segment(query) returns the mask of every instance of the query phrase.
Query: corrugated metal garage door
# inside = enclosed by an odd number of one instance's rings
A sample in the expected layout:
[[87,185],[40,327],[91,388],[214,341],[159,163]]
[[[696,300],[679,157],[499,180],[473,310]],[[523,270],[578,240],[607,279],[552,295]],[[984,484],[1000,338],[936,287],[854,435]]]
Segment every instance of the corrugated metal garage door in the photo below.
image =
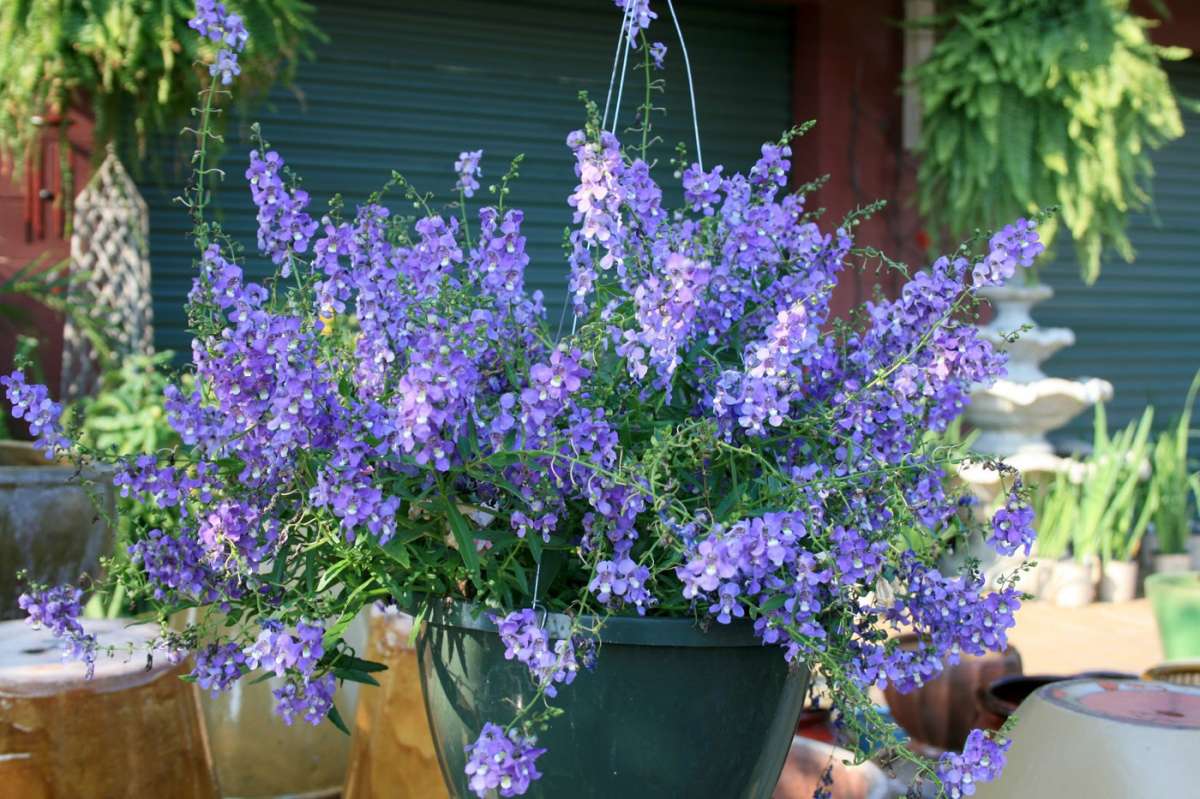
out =
[[[317,59],[300,67],[294,89],[273,89],[268,106],[248,115],[262,121],[264,134],[304,179],[319,214],[332,194],[340,191],[352,208],[398,168],[422,190],[438,192],[449,202],[453,162],[459,150],[485,148],[484,181],[500,177],[513,154],[527,155],[512,203],[526,210],[532,286],[545,290],[549,303],[561,303],[566,273],[560,242],[570,214],[564,200],[574,185],[571,157],[563,142],[568,131],[582,124],[581,88],[603,103],[621,13],[607,0],[388,2],[318,2],[318,23],[331,40],[317,48]],[[771,4],[680,0],[676,4],[683,23],[697,80],[706,162],[744,170],[755,160],[760,142],[775,138],[790,125],[792,11]],[[179,184],[170,174],[170,191],[150,183],[143,188],[150,204],[157,346],[187,351],[182,306],[192,275],[192,250],[186,238],[187,219],[169,200]],[[668,20],[660,19],[650,33],[668,44],[668,117],[662,124],[660,181],[670,180],[667,162],[675,142],[692,138],[679,48]],[[244,181],[245,140],[232,130],[231,149],[221,165],[230,173],[217,202],[227,230],[253,250],[254,219]],[[632,78],[625,94],[624,121],[631,121],[641,86]]]

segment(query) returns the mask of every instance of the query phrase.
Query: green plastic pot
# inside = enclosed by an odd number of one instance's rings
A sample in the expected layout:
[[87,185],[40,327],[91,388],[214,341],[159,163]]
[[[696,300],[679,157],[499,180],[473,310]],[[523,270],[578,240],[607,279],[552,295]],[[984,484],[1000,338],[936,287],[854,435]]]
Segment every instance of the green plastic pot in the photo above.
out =
[[[809,682],[808,669],[789,669],[778,646],[762,646],[749,624],[717,625],[704,632],[690,619],[617,618],[609,618],[600,631],[601,646],[595,670],[581,672],[571,685],[561,687],[554,704],[563,710],[538,737],[538,745],[548,750],[536,762],[543,775],[526,795],[546,799],[667,799],[769,799],[782,771]],[[466,745],[476,740],[485,722],[507,723],[535,694],[527,668],[506,658],[494,624],[467,604],[440,605],[422,625],[417,642],[422,688],[442,774],[452,798],[471,799],[464,770]],[[545,623],[552,637],[566,637],[569,619],[551,613]]]
[[1146,579],[1145,588],[1154,610],[1164,654],[1168,660],[1200,658],[1200,572],[1190,572],[1153,574]]

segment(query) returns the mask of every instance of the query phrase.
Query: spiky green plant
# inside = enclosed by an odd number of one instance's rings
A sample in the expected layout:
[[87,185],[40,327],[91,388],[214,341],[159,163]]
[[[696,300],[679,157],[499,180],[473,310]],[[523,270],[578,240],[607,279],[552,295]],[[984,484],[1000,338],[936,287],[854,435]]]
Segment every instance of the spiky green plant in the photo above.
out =
[[1035,494],[1035,513],[1039,556],[1048,559],[1065,558],[1069,549],[1077,560],[1084,561],[1100,555],[1104,560],[1129,560],[1135,557],[1156,505],[1153,497],[1138,489],[1147,480],[1150,455],[1149,443],[1154,411],[1148,406],[1140,419],[1112,436],[1108,434],[1106,413],[1102,403],[1095,408],[1093,451],[1081,464],[1077,474],[1061,471]]
[[1187,551],[1187,542],[1200,500],[1200,475],[1193,470],[1189,457],[1192,411],[1200,386],[1200,372],[1197,372],[1189,388],[1182,413],[1173,426],[1159,435],[1153,449],[1153,474],[1147,491],[1155,497],[1156,507],[1152,520],[1160,551],[1165,554],[1179,554]]

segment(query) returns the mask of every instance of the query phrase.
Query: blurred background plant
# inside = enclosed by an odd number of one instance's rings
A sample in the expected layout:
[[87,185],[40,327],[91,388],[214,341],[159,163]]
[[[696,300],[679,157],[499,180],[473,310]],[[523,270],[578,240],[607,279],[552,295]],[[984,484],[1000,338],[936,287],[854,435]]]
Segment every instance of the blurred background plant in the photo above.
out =
[[1085,562],[1098,556],[1105,560],[1129,561],[1135,557],[1157,503],[1152,496],[1138,489],[1150,479],[1150,436],[1154,412],[1152,407],[1146,408],[1141,418],[1110,437],[1103,403],[1095,408],[1093,450],[1077,467],[1059,472],[1034,491],[1035,524],[1039,559],[1056,560],[1072,555],[1076,561]]
[[1155,23],[1130,12],[1128,0],[948,0],[937,15],[916,23],[935,29],[938,39],[929,57],[911,74],[922,102],[921,137],[922,158],[918,176],[919,205],[932,230],[935,250],[946,240],[963,238],[976,229],[993,229],[1002,221],[1057,204],[1062,214],[1043,223],[1041,235],[1051,245],[1060,219],[1073,238],[1083,277],[1090,284],[1099,276],[1102,252],[1111,249],[1130,261],[1135,253],[1126,232],[1129,211],[1145,208],[1150,201],[1151,151],[1184,134],[1178,101],[1162,63],[1188,58],[1188,49],[1153,45],[1146,32]]
[[1155,507],[1151,521],[1160,554],[1182,554],[1188,551],[1188,542],[1200,503],[1200,472],[1189,458],[1189,445],[1193,432],[1191,428],[1192,411],[1200,386],[1200,372],[1197,372],[1189,388],[1181,415],[1173,425],[1160,433],[1153,447],[1153,474],[1145,489],[1148,499],[1152,497]]
[[[163,392],[173,376],[184,390],[190,390],[191,382],[187,375],[174,375],[171,365],[175,353],[164,351],[148,355],[131,355],[102,369],[99,387],[95,394],[81,399],[63,411],[65,420],[78,423],[71,428],[80,443],[89,448],[120,457],[130,457],[172,449],[180,443],[178,436],[168,423]],[[118,495],[113,523],[116,544],[113,556],[105,561],[106,570],[123,567],[127,561],[128,547],[135,542],[136,531],[155,528],[172,533],[179,522],[175,516]],[[112,594],[97,593],[92,596],[85,611],[90,618],[112,618],[133,613],[140,609],[127,602],[123,590],[118,586]]]
[[[216,48],[209,40],[191,34],[186,25],[196,9],[193,0],[8,0],[0,4],[0,156],[9,158],[19,171],[28,148],[48,121],[62,119],[71,107],[88,108],[95,117],[95,154],[102,155],[110,142],[127,163],[138,164],[151,134],[175,131],[181,120],[186,120],[202,82],[210,80],[205,65],[213,60]],[[247,103],[260,96],[277,79],[289,79],[298,59],[310,55],[309,42],[318,36],[312,21],[313,8],[301,0],[238,0],[228,4],[242,17],[251,36],[239,59],[241,69],[239,98]],[[64,198],[72,198],[69,159],[64,161]],[[65,159],[67,127],[59,124],[60,155]]]

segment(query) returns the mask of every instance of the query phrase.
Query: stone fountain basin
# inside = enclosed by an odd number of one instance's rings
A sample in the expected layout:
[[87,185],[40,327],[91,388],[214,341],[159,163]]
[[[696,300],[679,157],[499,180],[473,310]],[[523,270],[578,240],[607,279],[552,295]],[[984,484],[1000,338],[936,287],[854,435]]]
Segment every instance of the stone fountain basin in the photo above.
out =
[[1046,378],[1032,383],[1020,383],[1002,379],[991,386],[973,392],[967,411],[968,422],[983,430],[1018,430],[1024,433],[1041,434],[1062,426],[1087,408],[1099,402],[1110,400],[1114,392],[1111,383],[1095,378],[1084,381],[1067,380],[1058,378]]

